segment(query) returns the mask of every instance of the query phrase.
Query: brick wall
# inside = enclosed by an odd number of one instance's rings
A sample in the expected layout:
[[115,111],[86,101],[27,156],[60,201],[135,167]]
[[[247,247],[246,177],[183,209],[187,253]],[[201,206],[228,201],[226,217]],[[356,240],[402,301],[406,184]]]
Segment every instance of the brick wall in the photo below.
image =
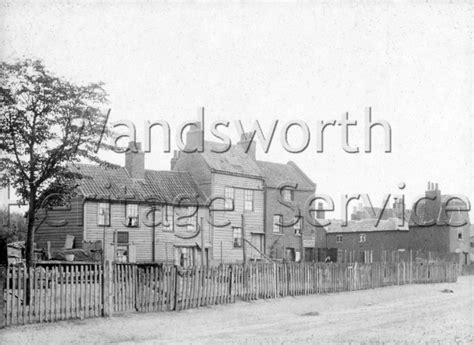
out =
[[[286,259],[286,250],[290,248],[294,249],[295,255],[297,251],[302,260],[304,254],[303,243],[315,243],[314,236],[315,232],[314,227],[307,221],[308,213],[305,209],[305,205],[307,201],[314,193],[314,191],[307,191],[295,190],[292,205],[299,208],[303,216],[302,226],[303,238],[299,235],[295,234],[294,226],[286,227],[282,227],[282,233],[276,233],[273,231],[274,215],[279,214],[283,216],[283,222],[288,224],[294,222],[294,217],[298,214],[293,210],[282,204],[277,200],[282,200],[279,189],[273,188],[266,188],[266,215],[265,219],[266,239],[265,249],[267,254],[274,259]],[[318,242],[322,240],[324,236],[320,235]],[[320,233],[321,229],[317,231]]]

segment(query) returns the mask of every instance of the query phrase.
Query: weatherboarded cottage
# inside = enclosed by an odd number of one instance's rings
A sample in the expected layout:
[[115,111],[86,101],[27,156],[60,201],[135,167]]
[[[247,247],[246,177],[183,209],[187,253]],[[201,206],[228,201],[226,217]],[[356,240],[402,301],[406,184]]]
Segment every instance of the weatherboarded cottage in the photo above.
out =
[[100,247],[104,249],[106,258],[110,260],[136,262],[172,262],[183,265],[190,265],[200,259],[203,243],[207,261],[211,238],[207,227],[203,226],[201,235],[199,224],[207,222],[208,213],[204,203],[205,198],[189,173],[176,171],[154,171],[144,169],[144,155],[138,143],[135,149],[130,149],[125,155],[125,167],[106,168],[95,165],[78,164],[72,168],[84,175],[77,189],[78,195],[62,207],[46,210],[46,218],[36,232],[35,237],[38,248],[46,248],[49,241],[52,253],[64,247],[67,235],[74,236],[73,248],[83,248],[84,243],[100,241]]
[[[249,260],[256,259],[261,259],[261,253],[265,252],[264,205],[264,179],[258,165],[246,151],[248,143],[244,140],[237,144],[227,147],[222,144],[203,140],[203,132],[200,127],[200,123],[196,123],[195,128],[188,131],[185,151],[176,152],[171,164],[171,169],[175,171],[183,171],[191,174],[199,188],[208,199],[208,205],[210,209],[210,222],[208,231],[212,234],[212,258],[217,261],[228,262],[241,262],[244,258],[244,254]],[[244,253],[243,242],[247,243]],[[254,143],[251,148],[254,153],[255,148]]]

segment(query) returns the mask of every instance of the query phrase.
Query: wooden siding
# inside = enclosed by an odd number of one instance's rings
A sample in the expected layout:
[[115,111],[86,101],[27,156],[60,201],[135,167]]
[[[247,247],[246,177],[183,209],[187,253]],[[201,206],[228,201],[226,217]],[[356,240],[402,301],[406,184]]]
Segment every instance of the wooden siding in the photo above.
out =
[[40,222],[45,215],[47,218],[35,233],[35,243],[37,244],[37,248],[47,248],[47,241],[51,242],[51,249],[52,253],[64,247],[66,235],[71,235],[75,237],[74,242],[74,248],[82,248],[83,236],[83,202],[82,197],[76,197],[70,201],[70,208],[50,210],[46,211],[41,211],[38,215]]
[[[150,205],[141,204],[139,208],[139,223],[138,227],[127,227],[125,224],[125,203],[111,203],[111,225],[105,227],[106,237],[106,257],[110,260],[114,260],[114,231],[125,231],[129,233],[129,244],[135,245],[136,251],[136,258],[137,262],[152,262],[152,246],[153,228],[151,225],[151,218],[145,221],[145,216]],[[191,235],[193,231],[188,231],[184,228],[177,227],[175,219],[175,231],[164,231],[162,223],[155,227],[155,261],[160,262],[168,261],[171,262],[175,259],[174,248],[177,246],[196,246],[201,244],[201,239],[200,234],[193,238],[187,239],[178,238],[175,234]],[[93,241],[97,240],[102,241],[103,237],[104,226],[98,225],[98,203],[94,201],[87,201],[85,204],[85,240],[89,241]],[[203,218],[206,244],[209,244],[209,228],[207,225],[207,209],[203,208],[199,208],[198,213],[198,219]],[[156,218],[157,223],[161,213],[157,210]]]
[[[212,192],[214,196],[224,196],[225,186],[234,188],[234,211],[226,212],[213,212],[212,216],[214,224],[222,224],[229,220],[231,224],[225,227],[213,227],[213,259],[217,261],[221,261],[221,249],[222,251],[222,261],[226,263],[238,262],[243,260],[242,248],[234,248],[233,243],[233,231],[232,227],[241,227],[241,215],[244,214],[245,220],[245,238],[250,241],[252,233],[257,233],[264,234],[264,200],[263,181],[258,179],[234,176],[225,174],[213,173],[213,188]],[[254,211],[244,211],[244,189],[250,189],[254,190]],[[255,254],[251,248],[247,245],[249,258]],[[223,204],[216,202],[213,208],[222,208]]]

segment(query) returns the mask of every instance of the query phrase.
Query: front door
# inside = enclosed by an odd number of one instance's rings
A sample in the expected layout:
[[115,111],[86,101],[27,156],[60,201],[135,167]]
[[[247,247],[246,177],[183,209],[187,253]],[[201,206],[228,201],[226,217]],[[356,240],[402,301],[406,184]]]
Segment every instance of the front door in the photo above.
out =
[[263,253],[263,235],[261,234],[256,234],[252,233],[251,236],[251,242],[254,247],[251,248],[251,258],[254,259],[261,259],[261,253]]
[[294,263],[295,259],[295,249],[293,248],[286,248],[286,259],[289,261],[293,261]]

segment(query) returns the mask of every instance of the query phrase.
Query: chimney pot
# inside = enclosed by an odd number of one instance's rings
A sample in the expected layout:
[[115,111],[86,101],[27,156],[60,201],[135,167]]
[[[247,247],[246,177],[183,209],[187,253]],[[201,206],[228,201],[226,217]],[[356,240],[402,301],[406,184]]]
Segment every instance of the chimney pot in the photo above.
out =
[[174,149],[173,156],[170,161],[170,169],[173,170],[174,170],[179,157],[179,151],[175,150]]

